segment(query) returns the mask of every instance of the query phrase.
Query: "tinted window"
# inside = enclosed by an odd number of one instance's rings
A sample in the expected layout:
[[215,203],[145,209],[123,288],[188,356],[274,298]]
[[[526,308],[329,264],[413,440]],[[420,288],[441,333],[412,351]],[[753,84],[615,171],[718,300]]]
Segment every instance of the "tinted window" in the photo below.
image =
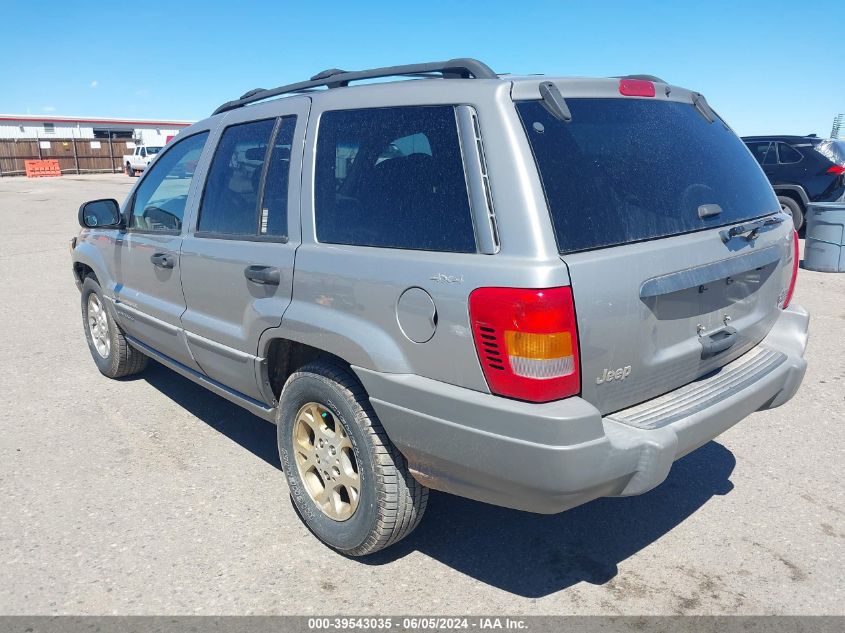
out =
[[763,165],[775,165],[778,163],[777,152],[777,143],[773,143],[775,142],[769,144],[768,148],[763,158]]
[[328,112],[322,115],[317,143],[317,167],[315,185],[316,226],[318,240],[322,242],[398,248],[460,252],[475,252],[476,248],[454,112],[452,106],[408,107]]
[[140,183],[134,197],[128,228],[153,231],[177,231],[181,229],[185,206],[191,181],[205,143],[208,137],[208,131],[177,141],[158,157]]
[[260,230],[260,234],[281,237],[287,237],[288,220],[287,207],[291,149],[296,122],[296,116],[290,116],[282,119],[272,147],[264,186]]
[[197,228],[198,232],[237,235],[256,235],[258,227],[258,202],[261,178],[269,144],[277,120],[270,119],[236,125],[225,129],[214,155],[206,182]]
[[[656,238],[719,226],[776,212],[780,208],[765,177],[739,139],[718,120],[710,124],[692,105],[676,102],[621,98],[613,99],[566,99],[573,116],[569,124],[556,119],[536,100],[516,104],[537,163],[551,214],[559,250],[563,253]],[[722,214],[699,219],[699,206],[718,203]]]
[[746,144],[754,156],[758,163],[762,164],[768,150],[770,143],[768,142],[751,142]]
[[779,162],[787,164],[800,162],[803,157],[801,153],[786,143],[778,143]]

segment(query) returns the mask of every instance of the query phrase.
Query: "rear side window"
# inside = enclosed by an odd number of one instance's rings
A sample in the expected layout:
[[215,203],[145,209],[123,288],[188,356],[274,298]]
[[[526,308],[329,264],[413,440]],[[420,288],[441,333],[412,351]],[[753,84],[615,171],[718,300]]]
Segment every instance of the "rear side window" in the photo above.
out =
[[763,164],[764,160],[771,144],[770,142],[750,142],[746,144],[754,156],[758,163]]
[[800,162],[803,157],[801,153],[786,143],[778,143],[778,148],[779,162],[783,164],[787,164]]
[[288,237],[288,192],[290,176],[291,151],[296,121],[296,116],[283,117],[277,131],[270,153],[261,206],[259,234],[277,237]]
[[201,206],[197,228],[197,232],[230,235],[256,235],[258,224],[258,203],[261,179],[268,149],[276,120],[269,119],[231,126],[225,129],[217,148],[209,170]]
[[778,163],[777,148],[777,143],[770,143],[767,151],[763,159],[763,165],[775,165]]
[[[726,225],[776,212],[780,208],[766,178],[739,138],[718,120],[710,124],[692,105],[667,101],[616,98],[612,99],[566,99],[573,116],[568,124],[552,116],[539,101],[524,101],[516,104],[538,166],[561,254],[645,240]],[[718,204],[722,213],[702,219],[698,216],[700,206]]]
[[328,243],[453,252],[475,252],[476,248],[454,110],[451,106],[422,106],[327,112],[322,115],[317,142],[315,189],[315,221],[318,241]]

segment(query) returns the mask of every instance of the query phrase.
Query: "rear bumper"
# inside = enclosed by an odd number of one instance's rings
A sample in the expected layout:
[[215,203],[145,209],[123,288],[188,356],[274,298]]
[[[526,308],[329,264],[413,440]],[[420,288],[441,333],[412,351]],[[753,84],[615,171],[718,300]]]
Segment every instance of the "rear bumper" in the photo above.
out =
[[[370,400],[389,436],[406,458],[415,477],[429,487],[497,505],[542,513],[556,513],[602,496],[633,495],[648,491],[665,480],[674,461],[704,444],[755,411],[779,406],[789,400],[800,386],[806,367],[804,356],[807,341],[809,314],[795,305],[784,311],[766,338],[751,352],[712,375],[660,398],[631,409],[603,417],[592,405],[577,397],[547,404],[531,404],[485,394],[413,375],[380,373],[353,367],[369,393]],[[750,354],[772,361],[764,367],[759,361],[753,367],[746,357]],[[671,410],[671,415],[654,415],[655,410]]]

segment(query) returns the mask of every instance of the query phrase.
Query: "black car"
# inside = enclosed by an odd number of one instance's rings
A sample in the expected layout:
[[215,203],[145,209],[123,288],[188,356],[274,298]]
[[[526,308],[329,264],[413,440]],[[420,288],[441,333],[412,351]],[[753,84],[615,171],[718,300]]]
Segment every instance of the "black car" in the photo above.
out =
[[807,203],[845,200],[845,140],[823,139],[813,136],[752,136],[742,138],[768,176],[784,211],[792,215],[796,229],[800,229],[804,222],[804,215]]

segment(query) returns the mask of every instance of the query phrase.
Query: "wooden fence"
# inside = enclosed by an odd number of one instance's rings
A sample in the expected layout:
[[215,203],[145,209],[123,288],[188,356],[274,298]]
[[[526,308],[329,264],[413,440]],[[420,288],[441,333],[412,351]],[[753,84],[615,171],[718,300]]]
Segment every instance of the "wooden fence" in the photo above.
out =
[[126,146],[132,139],[36,139],[0,139],[0,177],[25,174],[24,160],[58,159],[62,174],[76,174],[123,171],[122,156],[133,152]]

